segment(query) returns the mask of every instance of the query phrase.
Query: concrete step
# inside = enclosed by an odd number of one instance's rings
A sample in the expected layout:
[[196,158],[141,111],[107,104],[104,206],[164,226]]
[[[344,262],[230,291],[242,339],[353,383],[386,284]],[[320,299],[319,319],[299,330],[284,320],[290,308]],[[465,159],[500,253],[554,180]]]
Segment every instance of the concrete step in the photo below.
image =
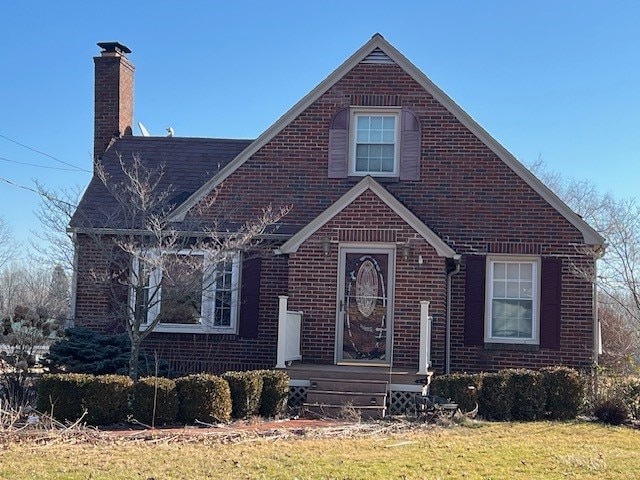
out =
[[309,391],[314,390],[331,391],[352,392],[386,393],[388,382],[376,380],[371,380],[331,378],[309,378],[310,386]]
[[349,417],[354,414],[364,419],[374,419],[383,418],[386,414],[386,406],[355,406],[348,404],[324,404],[308,403],[303,403],[303,407],[312,414],[328,417],[340,418],[341,417]]
[[307,411],[324,416],[334,416],[341,417],[355,414],[363,418],[383,418],[386,413],[387,390],[388,382],[380,380],[368,380],[349,378],[335,378],[315,377],[309,379],[310,387],[307,391],[307,399],[304,406]]
[[310,389],[307,393],[307,402],[313,404],[343,405],[349,403],[354,406],[385,406],[386,402],[386,393],[372,392],[351,392],[331,391]]

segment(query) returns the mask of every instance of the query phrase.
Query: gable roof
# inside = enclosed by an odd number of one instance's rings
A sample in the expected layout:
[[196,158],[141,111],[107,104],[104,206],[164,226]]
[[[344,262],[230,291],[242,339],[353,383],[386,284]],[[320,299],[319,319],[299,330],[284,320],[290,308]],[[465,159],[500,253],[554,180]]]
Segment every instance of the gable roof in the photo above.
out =
[[589,245],[604,245],[604,238],[591,227],[523,165],[446,94],[404,56],[379,34],[375,34],[372,38],[352,55],[331,74],[290,109],[216,175],[204,184],[188,199],[173,211],[171,219],[175,221],[183,220],[188,211],[241,166],[246,161],[270,141],[285,127],[335,84],[359,63],[371,61],[373,57],[384,58],[385,62],[395,62],[455,117],[513,171],[567,220],[582,233],[585,243]]
[[[102,157],[101,162],[106,172],[116,184],[124,181],[124,173],[120,167],[119,156],[126,163],[139,154],[144,165],[151,170],[163,167],[163,173],[158,186],[158,192],[170,191],[170,203],[177,206],[186,200],[208,180],[224,167],[252,142],[252,140],[194,138],[184,137],[144,137],[124,136],[116,140],[107,150]],[[95,173],[70,221],[70,229],[89,228],[122,228],[117,219],[119,207],[117,199],[111,195]]]
[[297,251],[300,245],[324,225],[332,219],[359,197],[365,191],[369,190],[377,196],[434,248],[440,257],[453,258],[455,251],[389,192],[371,177],[366,176],[328,208],[286,242],[279,249],[279,253],[292,253]]

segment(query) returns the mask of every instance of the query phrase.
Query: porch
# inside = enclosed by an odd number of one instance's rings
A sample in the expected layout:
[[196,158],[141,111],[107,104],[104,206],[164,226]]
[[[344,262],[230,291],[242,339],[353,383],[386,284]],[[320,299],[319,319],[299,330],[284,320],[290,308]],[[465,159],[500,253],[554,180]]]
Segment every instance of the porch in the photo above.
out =
[[290,405],[296,407],[307,406],[323,402],[325,406],[335,409],[348,403],[357,408],[375,410],[379,415],[403,413],[406,406],[416,393],[421,392],[425,378],[430,377],[432,373],[429,369],[431,362],[431,327],[432,319],[429,313],[429,301],[420,301],[420,328],[419,361],[415,368],[397,368],[392,365],[375,365],[353,362],[339,362],[335,364],[304,363],[301,333],[304,319],[304,312],[288,310],[288,296],[279,296],[278,344],[276,369],[286,370],[290,378]]

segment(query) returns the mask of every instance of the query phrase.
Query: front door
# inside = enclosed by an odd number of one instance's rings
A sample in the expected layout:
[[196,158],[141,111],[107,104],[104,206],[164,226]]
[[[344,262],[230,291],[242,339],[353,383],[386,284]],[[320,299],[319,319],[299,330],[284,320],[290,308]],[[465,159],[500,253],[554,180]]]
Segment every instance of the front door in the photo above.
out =
[[342,247],[340,251],[340,257],[338,307],[338,323],[336,347],[336,360],[340,363],[369,363],[387,365],[391,362],[391,347],[392,293],[395,249],[389,248]]

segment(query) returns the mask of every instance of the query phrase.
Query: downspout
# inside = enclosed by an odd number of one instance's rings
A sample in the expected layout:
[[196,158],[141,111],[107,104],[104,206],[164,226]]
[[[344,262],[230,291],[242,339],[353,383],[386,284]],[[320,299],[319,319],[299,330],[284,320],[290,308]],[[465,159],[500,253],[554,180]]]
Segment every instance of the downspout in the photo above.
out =
[[593,291],[593,333],[594,337],[593,342],[593,363],[594,367],[597,367],[599,359],[599,355],[603,354],[603,349],[601,335],[601,327],[599,319],[598,304],[598,284],[597,280],[598,276],[597,273],[598,261],[605,254],[606,243],[594,250],[595,253],[594,258]]
[[447,261],[446,287],[446,315],[445,338],[445,374],[450,374],[450,364],[451,357],[450,353],[451,345],[451,277],[459,273],[461,265],[461,254],[457,254],[452,257],[453,265]]
[[71,290],[70,295],[70,307],[69,318],[66,319],[64,329],[68,328],[75,327],[75,323],[77,302],[78,269],[78,252],[79,248],[77,234],[73,232],[72,237],[72,242],[74,249],[73,258]]

